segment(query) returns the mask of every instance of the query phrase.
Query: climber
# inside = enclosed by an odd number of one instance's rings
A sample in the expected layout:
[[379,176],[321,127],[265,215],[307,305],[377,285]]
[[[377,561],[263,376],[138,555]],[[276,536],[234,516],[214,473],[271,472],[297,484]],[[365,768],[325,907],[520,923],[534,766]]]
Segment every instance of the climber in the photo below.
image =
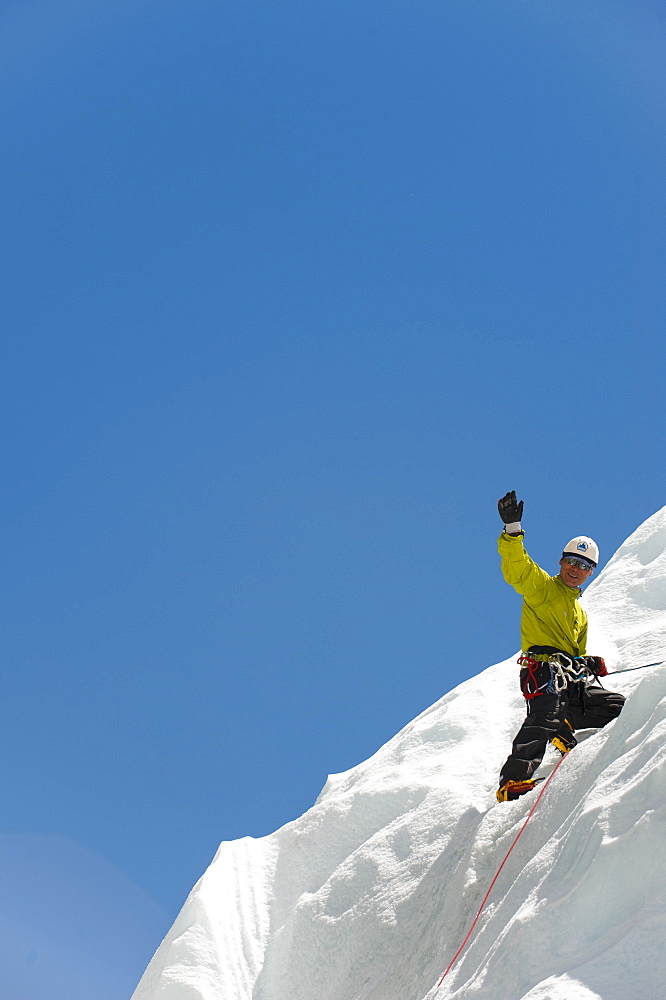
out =
[[578,729],[601,728],[619,715],[626,699],[620,694],[606,691],[598,681],[608,673],[603,657],[586,655],[588,623],[586,614],[578,601],[582,587],[590,578],[599,560],[598,546],[588,536],[576,536],[563,549],[558,575],[550,576],[532,560],[525,550],[521,522],[524,501],[517,502],[515,491],[510,491],[497,504],[504,528],[498,543],[504,578],[523,598],[521,625],[520,687],[527,704],[527,715],[513,742],[512,751],[501,769],[497,799],[501,802],[515,799],[533,789],[536,783],[532,776],[540,765],[549,742],[564,756],[578,744],[573,733]]

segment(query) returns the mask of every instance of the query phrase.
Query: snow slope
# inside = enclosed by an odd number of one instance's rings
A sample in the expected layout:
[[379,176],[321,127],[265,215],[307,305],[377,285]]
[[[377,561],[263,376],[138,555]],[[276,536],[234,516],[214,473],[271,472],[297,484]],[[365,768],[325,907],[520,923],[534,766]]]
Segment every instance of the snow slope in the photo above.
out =
[[[666,867],[663,850],[666,823],[666,664],[610,679],[605,685],[629,696],[621,717],[604,730],[584,733],[579,747],[563,762],[500,875],[468,947],[438,991],[434,987],[465,936],[498,867],[533,803],[527,798],[498,806],[495,802],[496,775],[524,713],[514,658],[490,667],[446,695],[365,762],[346,773],[331,776],[312,810],[267,838],[223,843],[143,976],[132,1000],[435,1000],[621,1000],[662,998],[666,971]],[[666,657],[666,507],[640,527],[619,550],[583,598],[591,618],[590,648],[619,669]],[[546,775],[559,758],[553,750],[539,772]]]

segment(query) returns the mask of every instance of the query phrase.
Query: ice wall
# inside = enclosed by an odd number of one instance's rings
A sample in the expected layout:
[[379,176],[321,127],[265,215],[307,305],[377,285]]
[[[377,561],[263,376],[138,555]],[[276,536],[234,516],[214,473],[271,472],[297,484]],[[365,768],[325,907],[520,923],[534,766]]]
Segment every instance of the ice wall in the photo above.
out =
[[[605,684],[630,696],[622,716],[603,731],[591,733],[563,763],[501,875],[466,952],[436,993],[434,986],[460,944],[501,861],[530,808],[529,798],[497,806],[494,797],[496,774],[524,711],[512,659],[488,668],[441,699],[364,763],[344,774],[331,776],[313,809],[267,838],[223,843],[140,982],[132,1000],[428,1000],[464,997],[485,1000],[616,1000],[660,998],[665,974],[662,940],[666,929],[666,867],[662,860],[666,811],[666,666],[620,675]],[[620,667],[661,659],[666,654],[666,507],[638,529],[619,550],[584,598],[593,620],[589,647]],[[558,760],[554,751],[544,762],[543,774]]]

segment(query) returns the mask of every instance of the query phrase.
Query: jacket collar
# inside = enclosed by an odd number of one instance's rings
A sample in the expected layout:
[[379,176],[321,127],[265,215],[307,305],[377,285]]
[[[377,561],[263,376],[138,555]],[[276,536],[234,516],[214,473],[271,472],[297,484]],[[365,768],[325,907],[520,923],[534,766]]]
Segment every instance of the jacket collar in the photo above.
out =
[[578,587],[568,587],[562,580],[558,573],[551,578],[568,594],[572,595],[573,599],[579,598],[582,594],[582,588]]

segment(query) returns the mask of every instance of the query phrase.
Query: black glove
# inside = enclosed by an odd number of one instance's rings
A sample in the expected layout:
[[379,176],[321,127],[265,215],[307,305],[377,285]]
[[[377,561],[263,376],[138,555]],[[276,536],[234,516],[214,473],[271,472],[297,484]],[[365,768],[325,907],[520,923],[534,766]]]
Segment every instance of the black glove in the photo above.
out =
[[506,524],[518,524],[521,522],[523,509],[523,501],[517,502],[515,491],[509,491],[503,498],[498,501],[498,508],[501,519]]
[[608,675],[608,670],[602,657],[596,656],[586,656],[585,659],[587,667],[598,677],[604,677]]

